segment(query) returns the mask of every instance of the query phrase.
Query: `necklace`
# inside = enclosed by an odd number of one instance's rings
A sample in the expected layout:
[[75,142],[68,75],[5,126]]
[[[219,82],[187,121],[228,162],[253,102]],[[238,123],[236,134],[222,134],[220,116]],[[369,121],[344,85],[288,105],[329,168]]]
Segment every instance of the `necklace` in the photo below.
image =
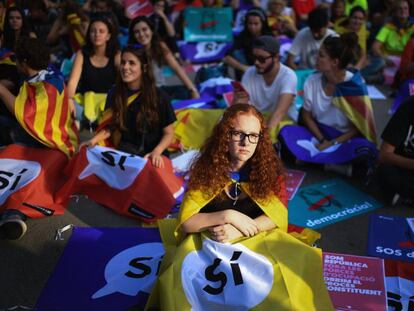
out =
[[230,188],[225,190],[226,195],[232,200],[233,200],[233,206],[235,206],[239,198],[241,191],[239,182],[234,182],[230,187]]

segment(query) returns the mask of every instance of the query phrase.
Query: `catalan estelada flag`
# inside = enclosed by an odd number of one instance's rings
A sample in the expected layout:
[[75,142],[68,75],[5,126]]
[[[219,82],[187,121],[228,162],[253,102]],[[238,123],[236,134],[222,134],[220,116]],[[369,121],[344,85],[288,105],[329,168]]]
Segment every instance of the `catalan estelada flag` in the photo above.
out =
[[15,112],[16,118],[22,127],[33,137],[41,143],[46,146],[53,149],[58,149],[70,157],[76,152],[78,146],[79,140],[77,129],[69,107],[69,102],[63,79],[56,73],[46,70],[42,70],[33,78],[24,82],[15,101]]
[[82,20],[81,19],[77,14],[73,13],[67,15],[67,21],[69,24],[69,30],[70,28],[69,35],[70,43],[73,51],[75,52],[79,50],[85,43],[85,37],[82,32],[81,27]]
[[[113,112],[112,108],[107,108],[104,112],[101,120],[98,127],[97,132],[104,129],[109,126],[113,123]],[[116,147],[119,143],[121,139],[121,135],[120,131],[114,131],[109,138],[105,140],[98,143],[98,145],[102,146],[111,147]],[[139,97],[140,93],[136,92],[131,95],[128,98],[127,102],[127,106],[131,105],[133,101]],[[113,96],[108,96],[108,101],[113,100]],[[110,107],[115,103],[111,103],[113,104],[109,105]]]
[[350,80],[337,84],[333,96],[332,103],[342,111],[344,112],[349,119],[365,138],[374,143],[376,143],[376,130],[372,107],[370,97],[369,99],[367,88],[359,71],[356,71]]

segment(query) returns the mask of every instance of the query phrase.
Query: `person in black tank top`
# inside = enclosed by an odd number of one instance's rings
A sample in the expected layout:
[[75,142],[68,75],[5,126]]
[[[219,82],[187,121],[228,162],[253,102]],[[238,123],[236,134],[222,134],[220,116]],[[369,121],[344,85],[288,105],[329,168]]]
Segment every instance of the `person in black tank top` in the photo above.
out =
[[[275,219],[274,214],[278,207],[268,203],[276,201],[286,206],[284,182],[281,162],[273,149],[263,116],[252,105],[236,104],[228,108],[220,121],[215,127],[211,136],[201,149],[200,154],[191,167],[188,191],[182,203],[179,218],[180,225],[179,230],[183,233],[193,233],[208,230],[211,234],[211,238],[220,242],[227,242],[243,236],[250,237],[262,231],[270,230],[278,226]],[[275,197],[280,199],[272,201]]]
[[118,70],[120,62],[120,53],[117,40],[117,33],[115,33],[114,28],[110,21],[105,18],[97,18],[90,23],[87,33],[85,46],[79,51],[76,54],[72,69],[68,83],[68,95],[72,99],[76,92],[84,93],[90,91],[97,93],[107,93],[115,82],[116,74]]
[[84,61],[82,67],[82,74],[80,79],[78,88],[80,93],[85,93],[89,91],[92,91],[96,93],[108,93],[108,92],[114,84],[117,72],[117,67],[115,64],[115,57],[109,58],[107,64],[103,67],[97,67],[93,65],[91,61],[89,56],[83,51]]

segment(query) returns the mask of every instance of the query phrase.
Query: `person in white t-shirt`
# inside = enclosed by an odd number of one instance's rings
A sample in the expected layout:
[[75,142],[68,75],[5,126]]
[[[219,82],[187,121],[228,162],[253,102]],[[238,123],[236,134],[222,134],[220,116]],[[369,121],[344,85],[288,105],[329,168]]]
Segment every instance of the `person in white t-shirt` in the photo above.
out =
[[295,108],[292,103],[296,94],[297,78],[295,72],[279,62],[279,52],[280,44],[278,40],[271,36],[262,36],[253,41],[253,55],[255,59],[254,66],[250,67],[244,74],[242,80],[242,84],[245,90],[235,90],[234,103],[249,103],[255,106],[259,111],[269,113],[268,125],[269,129],[276,128],[286,115],[293,116]]
[[[292,43],[291,47],[288,53],[288,58],[286,62],[287,66],[295,70],[298,69],[311,69],[315,68],[317,55],[320,47],[325,38],[331,35],[336,35],[335,31],[328,29],[329,16],[326,9],[318,8],[310,12],[308,20],[308,27],[304,28],[298,32]],[[295,64],[295,60],[299,55],[299,66]]]
[[330,36],[324,40],[317,57],[316,68],[319,72],[309,76],[304,85],[304,101],[300,121],[305,126],[286,126],[281,130],[280,139],[285,158],[290,159],[292,154],[299,161],[324,164],[326,170],[331,170],[351,176],[353,171],[361,177],[366,178],[366,174],[372,167],[378,152],[376,145],[375,123],[370,100],[367,94],[366,86],[359,71],[348,69],[349,64],[356,59],[356,52],[358,48],[358,38],[355,33],[351,32],[336,36]]

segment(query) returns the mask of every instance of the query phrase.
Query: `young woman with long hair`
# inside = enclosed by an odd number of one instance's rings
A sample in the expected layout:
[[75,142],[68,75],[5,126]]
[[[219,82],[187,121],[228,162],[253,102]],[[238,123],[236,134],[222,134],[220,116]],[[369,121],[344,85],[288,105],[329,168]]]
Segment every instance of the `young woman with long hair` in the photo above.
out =
[[110,90],[107,99],[103,120],[95,136],[81,145],[93,146],[105,140],[119,150],[149,158],[156,167],[163,167],[162,155],[168,155],[166,150],[173,138],[174,134],[173,123],[176,119],[172,106],[164,94],[157,89],[151,67],[151,62],[144,48],[137,48],[128,45],[121,53],[121,60],[120,71],[114,88]]
[[[175,85],[173,89],[165,88],[166,82],[162,72],[162,66],[166,65],[170,66],[186,88],[192,98],[196,98],[201,97],[193,83],[182,68],[167,45],[164,41],[159,40],[158,35],[155,31],[152,22],[146,16],[139,16],[131,21],[129,29],[129,39],[128,43],[133,45],[136,44],[142,45],[151,57],[151,66],[153,70],[157,86],[165,89],[169,93],[174,91]],[[172,99],[176,96],[172,95]]]
[[23,11],[16,7],[9,7],[6,12],[3,32],[1,38],[1,43],[0,47],[5,48],[10,50],[14,50],[16,41],[21,37],[28,37],[35,38],[36,36],[34,32],[30,28],[27,22]]
[[182,204],[179,217],[180,229],[182,233],[194,233],[209,230],[216,241],[225,242],[244,236],[253,236],[259,232],[268,230],[278,227],[286,231],[287,223],[285,180],[281,162],[275,152],[270,139],[263,116],[253,106],[244,104],[236,104],[227,109],[222,118],[215,127],[211,136],[202,147],[200,154],[191,167],[188,190]]
[[91,22],[88,28],[86,38],[86,43],[84,47],[76,53],[74,62],[68,83],[69,96],[73,97],[77,90],[79,83],[79,92],[84,93],[90,91],[97,93],[107,93],[115,82],[116,75],[120,62],[120,53],[117,40],[117,35],[111,22],[106,18],[97,18]]
[[280,131],[281,143],[298,159],[305,162],[324,164],[326,170],[333,170],[349,176],[356,172],[362,178],[366,178],[367,169],[373,164],[378,152],[376,146],[376,135],[375,122],[371,102],[367,94],[366,85],[359,71],[349,68],[350,63],[355,60],[358,47],[358,37],[353,31],[337,36],[328,36],[323,42],[319,50],[316,62],[316,68],[318,72],[308,77],[304,85],[304,102],[301,112],[302,126],[287,126]]

